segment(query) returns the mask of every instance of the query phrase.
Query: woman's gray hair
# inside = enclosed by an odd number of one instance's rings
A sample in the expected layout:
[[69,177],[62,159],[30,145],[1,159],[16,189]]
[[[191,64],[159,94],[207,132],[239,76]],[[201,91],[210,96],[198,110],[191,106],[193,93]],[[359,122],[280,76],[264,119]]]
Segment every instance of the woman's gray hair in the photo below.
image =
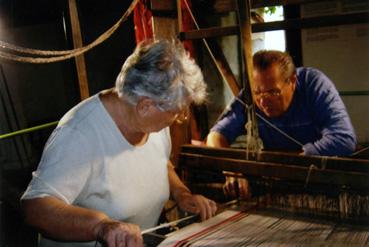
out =
[[116,89],[120,97],[123,97],[132,104],[136,104],[140,97],[147,97],[153,99],[157,104],[160,109],[165,110],[182,109],[192,102],[199,104],[204,102],[206,97],[206,87],[201,70],[195,62],[185,50],[181,43],[177,41],[159,40],[142,43],[138,45],[132,55],[130,55],[123,65],[121,71],[116,80]]

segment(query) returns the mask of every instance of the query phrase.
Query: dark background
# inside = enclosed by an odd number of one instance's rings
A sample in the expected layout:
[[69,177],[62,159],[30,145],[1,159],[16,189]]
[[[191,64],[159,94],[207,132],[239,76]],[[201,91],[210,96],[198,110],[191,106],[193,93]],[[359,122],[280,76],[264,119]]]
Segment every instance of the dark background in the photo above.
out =
[[[48,64],[29,64],[0,59],[0,130],[1,134],[59,120],[61,116],[80,101],[78,81],[74,59]],[[0,246],[36,246],[37,234],[34,230],[24,224],[19,209],[19,199],[26,187],[31,177],[31,173],[37,166],[44,144],[54,127],[11,138],[0,140],[0,210],[1,225]],[[16,45],[29,48],[47,50],[62,50],[73,49],[68,4],[68,0],[0,0],[0,40]],[[112,87],[123,63],[127,56],[133,51],[135,44],[133,19],[131,15],[108,40],[86,53],[85,56],[90,95],[95,94],[103,89]],[[77,5],[84,46],[89,44],[118,21],[132,1],[113,1],[77,0]]]

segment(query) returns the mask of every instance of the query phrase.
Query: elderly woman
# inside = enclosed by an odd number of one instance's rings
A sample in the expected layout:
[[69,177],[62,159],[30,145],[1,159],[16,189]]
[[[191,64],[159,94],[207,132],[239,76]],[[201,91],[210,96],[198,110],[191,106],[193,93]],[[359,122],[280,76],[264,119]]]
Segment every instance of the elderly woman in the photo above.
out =
[[177,176],[169,160],[171,145],[168,126],[183,117],[190,104],[203,102],[206,94],[206,88],[200,68],[189,58],[180,43],[165,41],[157,41],[140,45],[126,61],[116,81],[116,87],[93,96],[71,109],[61,120],[46,144],[38,169],[33,174],[33,178],[21,200],[26,222],[35,227],[42,233],[41,246],[95,246],[96,239],[107,246],[142,246],[141,230],[155,226],[164,204],[171,195],[182,210],[200,215],[203,220],[215,215],[216,203],[200,195],[193,195]]

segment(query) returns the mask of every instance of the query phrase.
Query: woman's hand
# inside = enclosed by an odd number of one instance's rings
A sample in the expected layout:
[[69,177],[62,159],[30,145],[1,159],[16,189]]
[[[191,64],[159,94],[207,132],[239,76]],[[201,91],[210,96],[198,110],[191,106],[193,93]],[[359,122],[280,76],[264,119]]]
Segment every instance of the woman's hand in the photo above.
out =
[[177,202],[180,208],[184,211],[196,214],[200,214],[201,220],[205,220],[210,218],[215,215],[215,213],[217,210],[217,206],[215,202],[201,195],[197,195],[197,194],[194,195],[186,191],[182,193],[177,197]]
[[143,240],[141,235],[141,231],[139,226],[133,224],[125,223],[109,219],[105,219],[98,223],[94,230],[97,237],[98,241],[104,244],[108,247],[143,247]]

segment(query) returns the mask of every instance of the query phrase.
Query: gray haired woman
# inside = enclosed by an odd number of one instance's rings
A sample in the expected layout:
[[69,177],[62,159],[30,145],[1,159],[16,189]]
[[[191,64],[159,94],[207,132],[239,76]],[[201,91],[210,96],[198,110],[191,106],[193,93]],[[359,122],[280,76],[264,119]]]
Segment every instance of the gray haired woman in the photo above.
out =
[[162,40],[140,44],[125,62],[117,79],[115,88],[101,92],[80,103],[72,109],[62,118],[46,144],[41,161],[28,187],[21,200],[26,222],[38,229],[42,235],[41,246],[94,246],[96,240],[109,246],[143,246],[140,230],[155,226],[165,202],[171,194],[182,210],[199,214],[203,220],[215,215],[216,203],[200,195],[193,195],[177,176],[169,160],[171,145],[168,127],[175,121],[181,121],[191,103],[202,103],[206,96],[206,87],[200,69],[188,55],[180,43]]

